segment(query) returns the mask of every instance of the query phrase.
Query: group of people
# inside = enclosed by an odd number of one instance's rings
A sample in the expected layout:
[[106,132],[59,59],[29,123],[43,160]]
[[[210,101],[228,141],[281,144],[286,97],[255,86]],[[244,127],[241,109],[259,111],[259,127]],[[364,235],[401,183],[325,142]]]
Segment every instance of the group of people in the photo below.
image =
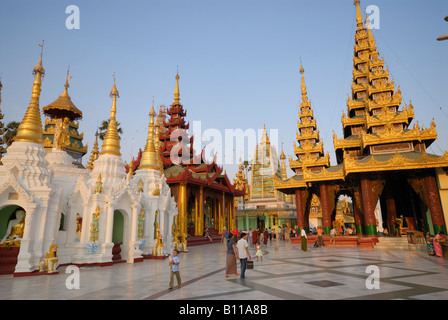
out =
[[[245,273],[247,265],[247,261],[252,258],[249,251],[249,245],[247,241],[248,236],[248,232],[242,231],[240,237],[240,238],[237,242],[237,234],[233,235],[233,233],[229,233],[229,238],[226,243],[227,249],[226,264],[226,268],[225,275],[227,278],[229,274],[239,275],[241,279],[245,279]],[[262,257],[261,247],[259,247],[256,254],[257,256],[257,261],[261,254],[261,259]],[[239,259],[241,268],[240,274],[237,273],[237,261]]]

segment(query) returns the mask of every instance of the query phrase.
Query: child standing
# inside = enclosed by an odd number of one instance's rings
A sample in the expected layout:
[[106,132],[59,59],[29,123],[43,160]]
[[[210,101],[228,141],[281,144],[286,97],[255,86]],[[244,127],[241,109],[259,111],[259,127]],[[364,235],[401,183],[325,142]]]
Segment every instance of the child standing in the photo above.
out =
[[170,257],[170,263],[169,261],[170,269],[170,278],[169,289],[173,289],[174,279],[174,275],[176,275],[177,283],[180,287],[181,283],[181,279],[179,271],[179,267],[180,261],[179,257],[177,256],[178,252],[179,251],[175,249],[173,252],[172,257]]
[[256,247],[257,252],[256,250],[257,261],[257,263],[260,256],[262,262],[263,258],[263,254],[261,250],[261,246],[259,242],[257,242]]

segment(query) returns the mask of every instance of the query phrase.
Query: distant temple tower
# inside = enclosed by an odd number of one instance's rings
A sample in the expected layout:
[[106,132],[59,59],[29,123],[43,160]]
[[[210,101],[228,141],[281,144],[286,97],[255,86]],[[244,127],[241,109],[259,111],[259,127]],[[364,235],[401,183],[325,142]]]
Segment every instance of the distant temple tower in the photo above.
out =
[[[284,154],[279,158],[276,148],[271,144],[266,129],[264,125],[263,134],[260,143],[256,146],[251,166],[251,181],[248,195],[245,199],[239,198],[237,206],[237,225],[239,230],[254,228],[258,228],[262,230],[265,228],[271,228],[275,226],[283,226],[288,225],[293,228],[296,224],[296,220],[293,199],[288,196],[285,200],[285,196],[282,192],[275,190],[275,180],[285,178],[286,174],[286,169],[284,166]],[[235,181],[241,181],[244,177],[241,165]]]

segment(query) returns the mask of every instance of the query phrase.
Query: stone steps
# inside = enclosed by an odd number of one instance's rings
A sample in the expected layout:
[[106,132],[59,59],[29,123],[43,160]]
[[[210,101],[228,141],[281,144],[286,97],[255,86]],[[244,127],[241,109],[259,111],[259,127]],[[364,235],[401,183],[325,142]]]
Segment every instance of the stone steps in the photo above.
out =
[[404,236],[402,237],[379,237],[378,239],[379,241],[375,247],[375,248],[379,249],[390,250],[400,250],[419,251],[421,250],[426,251],[426,244],[409,244],[407,239],[408,238]]
[[4,247],[0,247],[0,274],[13,274],[15,270],[15,267],[17,263],[17,259],[20,248],[21,247],[9,247],[11,248]]

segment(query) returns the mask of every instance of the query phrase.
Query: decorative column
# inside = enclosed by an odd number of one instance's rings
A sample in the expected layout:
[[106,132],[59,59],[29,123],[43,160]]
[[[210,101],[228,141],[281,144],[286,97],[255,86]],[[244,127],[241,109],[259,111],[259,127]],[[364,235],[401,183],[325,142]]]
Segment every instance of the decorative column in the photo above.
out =
[[390,235],[395,235],[397,234],[396,225],[396,220],[397,216],[396,209],[395,200],[393,196],[391,190],[387,189],[386,187],[384,197],[385,195],[385,201],[387,212],[387,218],[389,230],[388,230]]
[[295,190],[296,206],[297,223],[298,229],[306,228],[305,227],[305,204],[303,198],[303,190],[297,189]]
[[363,208],[364,214],[365,230],[367,235],[377,235],[376,225],[376,221],[374,212],[376,203],[373,196],[373,185],[372,181],[364,177],[360,181],[361,186],[362,198]]
[[436,234],[440,231],[443,231],[446,235],[446,226],[444,222],[443,213],[441,206],[440,198],[436,181],[433,172],[432,173],[424,177],[424,181],[426,192],[427,204],[429,208],[434,229],[434,233]]
[[228,225],[228,220],[226,219],[227,217],[226,204],[225,193],[223,190],[222,195],[222,208],[221,215],[222,213],[223,226],[225,226],[229,232],[231,231]]
[[38,267],[36,263],[33,263],[33,260],[40,259],[40,256],[35,258],[32,246],[33,241],[35,236],[33,230],[38,219],[36,217],[38,214],[38,205],[34,203],[29,203],[25,208],[25,224],[23,237],[21,241],[20,250],[17,259],[18,260],[15,269],[15,273],[33,272]]
[[187,220],[186,222],[187,216],[187,187],[185,182],[180,182],[178,188],[178,206],[179,214],[178,219],[179,231],[180,237],[183,233],[187,233]]
[[224,224],[224,216],[223,209],[224,205],[222,202],[222,198],[218,198],[217,201],[217,206],[218,220],[219,232],[221,233],[223,232]]
[[356,230],[356,234],[358,235],[362,235],[363,233],[363,227],[362,229],[363,223],[362,218],[362,214],[358,206],[360,205],[359,203],[355,203],[353,204],[354,216]]
[[196,235],[202,235],[204,231],[204,207],[203,186],[200,186],[199,195],[197,204],[196,215],[197,216],[196,231],[195,230]]
[[325,184],[321,184],[320,187],[320,198],[322,209],[322,226],[325,233],[325,234],[329,234],[332,228],[331,213],[332,215],[331,209],[330,198],[329,200],[328,186]]

